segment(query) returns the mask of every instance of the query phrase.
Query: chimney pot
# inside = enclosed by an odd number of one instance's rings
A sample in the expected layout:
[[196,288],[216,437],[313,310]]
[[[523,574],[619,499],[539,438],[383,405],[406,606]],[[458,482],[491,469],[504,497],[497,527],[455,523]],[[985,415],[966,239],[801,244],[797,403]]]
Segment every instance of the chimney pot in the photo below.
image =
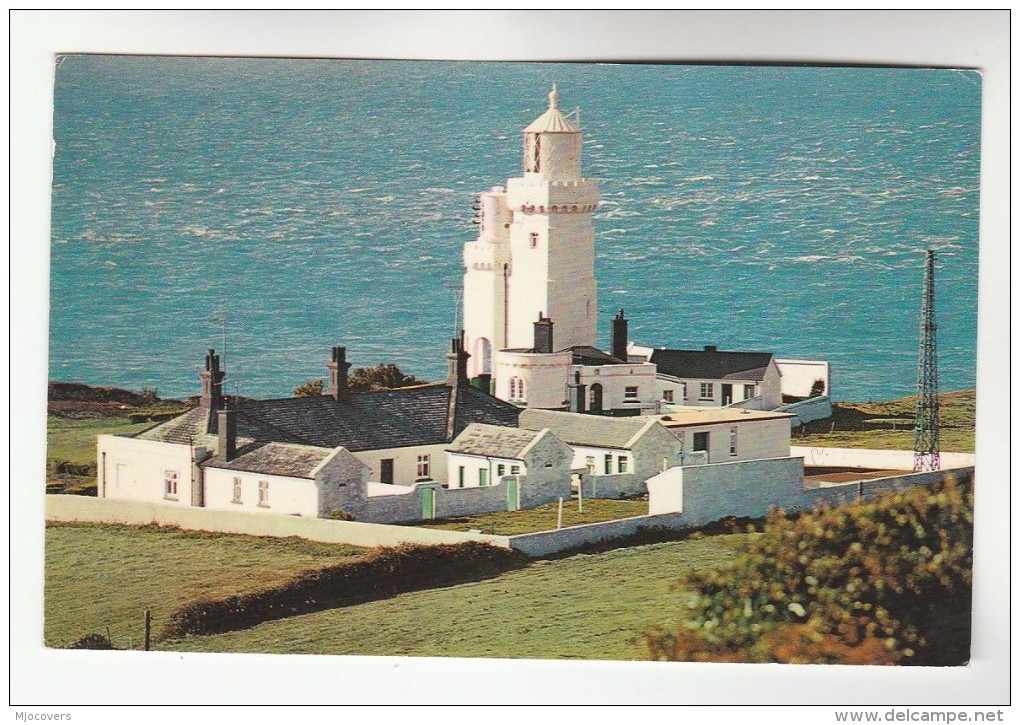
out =
[[716,352],[717,350],[717,346],[715,345],[705,345],[704,347],[704,351],[709,352]]

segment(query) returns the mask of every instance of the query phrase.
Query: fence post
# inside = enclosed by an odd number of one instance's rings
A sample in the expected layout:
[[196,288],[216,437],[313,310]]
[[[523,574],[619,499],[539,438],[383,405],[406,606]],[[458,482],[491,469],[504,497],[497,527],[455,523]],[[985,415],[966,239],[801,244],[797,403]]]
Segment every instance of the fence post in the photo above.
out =
[[558,511],[557,524],[557,529],[562,529],[563,504],[563,497],[559,497]]
[[579,480],[578,493],[578,512],[583,514],[583,481]]
[[151,610],[146,608],[144,615],[144,651],[150,651],[151,637]]

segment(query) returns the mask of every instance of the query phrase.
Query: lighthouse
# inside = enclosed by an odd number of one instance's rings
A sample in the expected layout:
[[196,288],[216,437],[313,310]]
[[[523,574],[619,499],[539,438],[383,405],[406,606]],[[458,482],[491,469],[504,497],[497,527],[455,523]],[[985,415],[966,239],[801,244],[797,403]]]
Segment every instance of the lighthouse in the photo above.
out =
[[[564,395],[565,366],[558,351],[596,344],[597,292],[594,270],[594,230],[591,217],[599,201],[598,182],[582,177],[582,133],[578,113],[564,114],[559,107],[559,94],[553,85],[547,110],[523,130],[523,174],[480,195],[477,206],[479,238],[465,245],[464,310],[465,343],[472,356],[470,376],[494,376],[494,390],[500,398],[523,399],[519,382],[499,379],[499,358],[509,354],[552,355],[557,360],[534,360],[534,365],[555,373],[556,380],[548,385],[550,398],[559,404]],[[536,331],[550,334],[536,346]]]

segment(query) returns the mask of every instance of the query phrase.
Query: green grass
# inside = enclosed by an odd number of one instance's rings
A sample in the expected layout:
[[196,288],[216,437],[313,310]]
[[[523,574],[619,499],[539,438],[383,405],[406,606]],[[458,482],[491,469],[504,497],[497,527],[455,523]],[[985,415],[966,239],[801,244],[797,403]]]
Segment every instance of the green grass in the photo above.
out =
[[[557,528],[558,502],[526,510],[516,511],[503,511],[453,518],[417,524],[424,527],[458,531],[477,529],[486,534],[509,535],[551,530]],[[644,515],[648,515],[648,502],[641,500],[590,499],[583,501],[583,512],[578,513],[578,502],[574,500],[563,501],[563,527]]]
[[152,426],[152,422],[140,423],[131,423],[128,418],[68,419],[49,415],[47,426],[47,458],[51,461],[66,461],[77,464],[96,464],[96,436],[103,434],[135,433]]
[[249,592],[286,581],[303,571],[325,567],[364,553],[365,549],[345,545],[321,544],[294,538],[280,539],[183,531],[165,528],[88,524],[48,524],[46,531],[45,612],[44,641],[47,646],[62,647],[93,631],[105,635],[108,626],[114,646],[140,648],[144,609],[152,608],[154,634],[160,631],[164,618],[180,605],[197,598],[221,596]]
[[654,625],[673,626],[687,595],[672,588],[682,570],[693,568],[714,568],[731,561],[737,548],[751,535],[737,534],[621,549],[593,555],[577,555],[559,560],[534,562],[527,567],[490,580],[404,594],[388,599],[266,623],[248,630],[161,643],[160,649],[195,651],[526,658],[648,659],[644,644],[630,640]]
[[[913,424],[916,395],[886,402],[846,403],[833,403],[833,415],[831,419],[816,421],[805,426],[806,435],[800,435],[800,429],[795,429],[791,444],[797,446],[819,446],[911,450],[914,444]],[[940,450],[948,452],[973,452],[975,443],[976,398],[974,389],[940,394]],[[910,420],[910,422],[893,424],[887,420]]]

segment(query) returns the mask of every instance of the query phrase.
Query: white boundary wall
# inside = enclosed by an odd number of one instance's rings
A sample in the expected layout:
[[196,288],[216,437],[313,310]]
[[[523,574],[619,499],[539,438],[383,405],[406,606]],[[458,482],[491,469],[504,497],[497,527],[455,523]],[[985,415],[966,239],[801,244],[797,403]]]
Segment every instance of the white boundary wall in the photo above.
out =
[[137,502],[68,495],[46,495],[46,521],[117,523],[136,525],[156,524],[193,530],[275,537],[295,536],[324,543],[342,543],[365,547],[392,546],[404,543],[433,544],[455,544],[470,541],[480,541],[510,549],[509,537],[403,526],[303,517],[178,507],[145,502]]
[[[914,458],[914,451],[843,448],[813,447],[803,447],[791,446],[790,455],[794,457],[804,457],[804,466],[863,468],[870,468],[880,470],[913,470]],[[975,466],[975,455],[970,453],[954,453],[946,452],[940,454],[941,465],[943,469],[961,468]]]

